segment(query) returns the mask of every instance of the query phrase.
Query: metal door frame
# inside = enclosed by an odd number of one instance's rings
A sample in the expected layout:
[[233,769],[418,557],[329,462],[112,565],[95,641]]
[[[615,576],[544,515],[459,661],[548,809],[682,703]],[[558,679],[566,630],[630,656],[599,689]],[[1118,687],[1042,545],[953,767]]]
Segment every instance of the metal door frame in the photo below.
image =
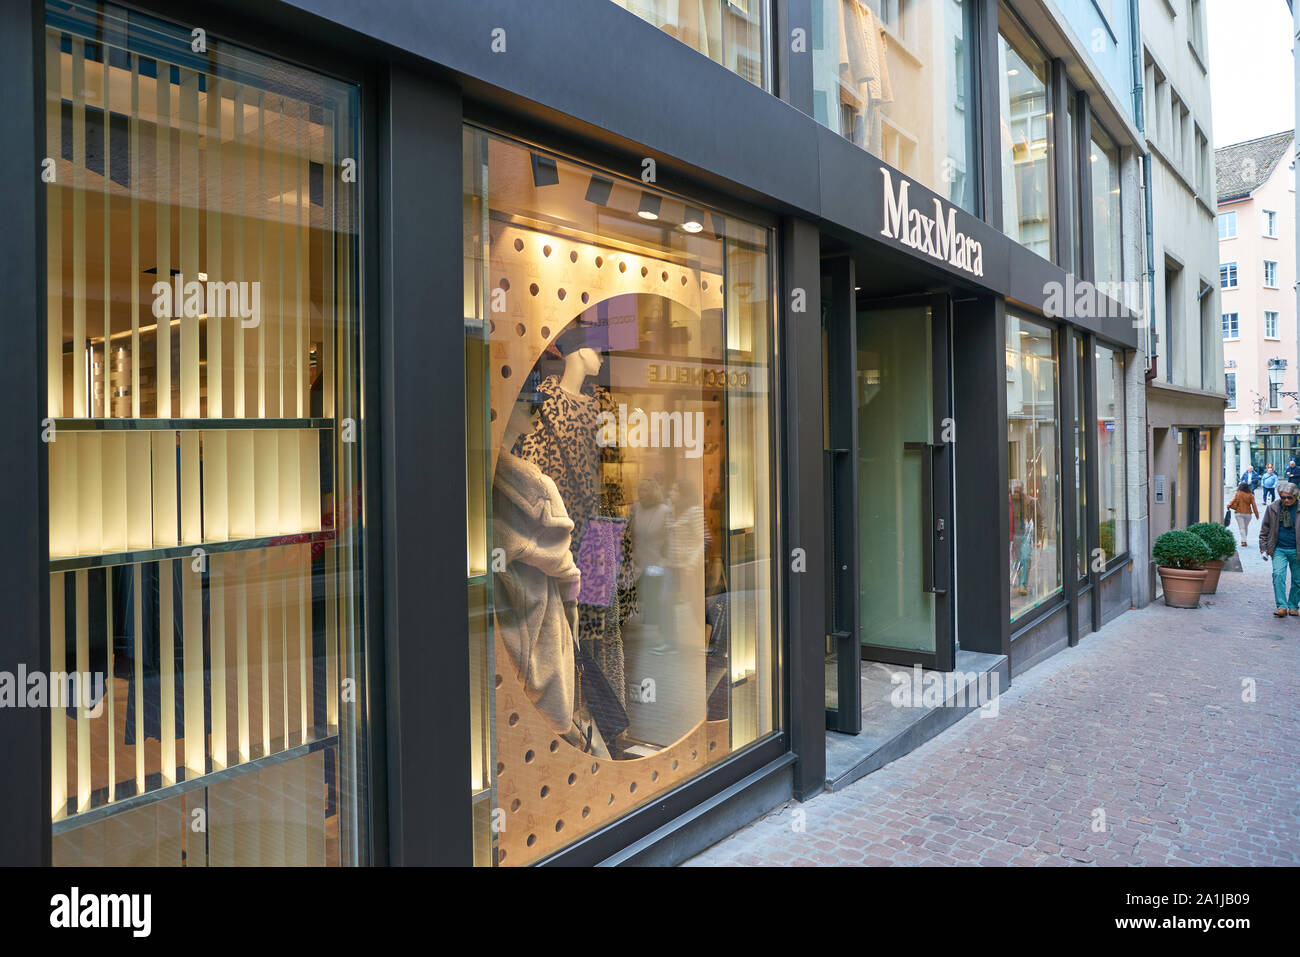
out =
[[[951,408],[953,391],[952,348],[953,321],[951,296],[944,293],[881,299],[858,296],[854,316],[854,340],[858,313],[876,310],[929,306],[931,313],[932,434],[940,441],[919,443],[929,451],[929,505],[926,559],[931,575],[924,587],[935,596],[935,652],[923,653],[860,643],[860,659],[900,665],[920,665],[924,668],[947,672],[955,669],[955,580],[954,569],[955,551],[953,449],[955,438]],[[858,485],[858,457],[856,453],[856,395],[854,401],[854,421],[853,490],[855,504]],[[953,441],[942,441],[946,428]],[[852,361],[856,368],[856,340]]]
[[828,394],[827,423],[830,448],[824,450],[825,509],[826,513],[826,603],[827,640],[834,645],[836,653],[837,709],[826,708],[826,729],[855,735],[861,731],[861,698],[859,636],[857,481],[857,408],[854,396],[856,377],[856,334],[855,273],[853,260],[846,255],[822,259],[823,288],[829,308],[822,317],[827,344],[826,390]]

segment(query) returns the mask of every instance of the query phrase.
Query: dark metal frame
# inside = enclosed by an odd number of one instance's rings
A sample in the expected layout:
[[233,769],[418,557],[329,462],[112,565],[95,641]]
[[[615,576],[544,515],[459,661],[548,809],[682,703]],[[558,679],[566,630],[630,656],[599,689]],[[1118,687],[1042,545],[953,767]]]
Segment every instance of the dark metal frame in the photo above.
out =
[[[0,5],[0,84],[11,105],[0,120],[0,134],[10,147],[0,152],[0,175],[7,187],[0,191],[0,288],[4,288],[9,308],[0,324],[0,352],[12,359],[8,373],[0,379],[0,404],[7,412],[0,420],[0,461],[5,462],[5,559],[0,565],[0,606],[5,610],[5,625],[0,638],[0,669],[16,675],[20,666],[49,671],[49,579],[41,558],[48,555],[48,450],[41,442],[46,390],[45,362],[37,360],[44,348],[46,268],[45,196],[40,174],[45,145],[44,124],[45,75],[43,34],[45,9],[39,0]],[[0,788],[0,864],[48,865],[51,861],[49,712],[43,708],[0,708],[0,741],[4,754],[6,785]]]
[[826,727],[837,732],[856,734],[861,731],[861,656],[859,640],[860,595],[858,573],[858,544],[859,538],[857,496],[858,429],[856,393],[856,306],[854,262],[849,256],[837,256],[823,261],[823,279],[829,287],[829,310],[824,322],[828,368],[824,370],[829,398],[827,406],[830,449],[825,450],[826,515],[828,528],[826,589],[827,595],[827,639],[834,643],[836,657],[837,707],[825,709]]

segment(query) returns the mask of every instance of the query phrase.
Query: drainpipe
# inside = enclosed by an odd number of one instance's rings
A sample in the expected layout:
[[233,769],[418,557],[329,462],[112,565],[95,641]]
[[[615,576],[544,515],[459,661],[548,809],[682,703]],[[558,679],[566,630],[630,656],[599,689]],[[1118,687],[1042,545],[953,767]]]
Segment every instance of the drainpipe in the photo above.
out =
[[[1149,151],[1142,158],[1145,227],[1146,276],[1148,300],[1148,325],[1147,334],[1148,378],[1152,377],[1157,360],[1155,345],[1156,340],[1154,278],[1153,211],[1152,194],[1151,157]],[[1131,63],[1135,122],[1144,146],[1146,146],[1144,106],[1144,72],[1140,26],[1139,0],[1129,0],[1131,31]]]
[[[1157,371],[1154,281],[1154,257],[1151,158],[1145,132],[1144,91],[1144,71],[1140,23],[1139,0],[1129,0],[1131,63],[1133,90],[1134,118],[1145,153],[1141,158],[1143,183],[1145,234],[1146,279],[1148,300],[1147,309],[1148,315],[1146,351],[1148,359],[1145,380],[1149,382]],[[1156,597],[1155,575],[1151,557],[1153,505],[1150,490],[1153,465],[1152,434],[1149,422],[1149,402],[1143,401],[1144,437],[1146,448],[1148,490],[1146,565],[1143,599],[1154,601]]]

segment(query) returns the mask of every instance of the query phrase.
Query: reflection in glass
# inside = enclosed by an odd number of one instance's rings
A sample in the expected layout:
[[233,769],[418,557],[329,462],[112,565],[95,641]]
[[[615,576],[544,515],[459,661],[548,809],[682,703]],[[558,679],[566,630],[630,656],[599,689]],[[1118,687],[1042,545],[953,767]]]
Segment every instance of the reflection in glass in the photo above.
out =
[[1091,191],[1095,278],[1095,282],[1118,282],[1121,278],[1121,241],[1119,153],[1098,125],[1094,116],[1092,141],[1090,145]]
[[925,590],[926,471],[932,468],[929,445],[932,441],[931,312],[928,306],[858,313],[857,336],[858,463],[860,632],[862,644],[931,653],[935,650],[935,598]]
[[476,857],[481,863],[515,865],[540,860],[779,728],[773,604],[772,283],[769,231],[629,182],[468,129],[465,156],[468,546]]
[[1108,561],[1127,550],[1126,498],[1124,453],[1125,443],[1125,358],[1121,351],[1098,345],[1095,350],[1098,470],[1098,499],[1099,545]]
[[812,0],[813,27],[814,115],[818,121],[964,209],[974,210],[972,67],[968,3],[939,0]]
[[617,4],[755,84],[766,89],[770,87],[766,58],[769,0],[612,0]]
[[1052,256],[1051,228],[1051,196],[1048,79],[1047,60],[1005,7],[1001,12],[998,50],[1002,186],[1004,233],[1048,259]]
[[1059,494],[1060,480],[1058,464],[1059,430],[1057,358],[1054,333],[1050,328],[1007,313],[1006,379],[1008,419],[1008,518],[1011,542],[1011,619],[1055,594],[1062,586],[1062,563],[1058,547],[1061,522]]

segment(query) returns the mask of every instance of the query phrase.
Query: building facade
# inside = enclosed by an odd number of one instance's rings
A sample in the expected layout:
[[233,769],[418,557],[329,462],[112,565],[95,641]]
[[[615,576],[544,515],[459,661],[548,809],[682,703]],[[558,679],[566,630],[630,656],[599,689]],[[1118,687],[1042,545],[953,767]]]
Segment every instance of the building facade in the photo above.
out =
[[[975,659],[1007,682],[1149,596],[1144,391],[1210,405],[1222,359],[1189,343],[1174,352],[1174,380],[1145,387],[1147,319],[1131,314],[1145,261],[1136,5],[979,0],[750,0],[682,5],[644,0],[568,0],[564,17],[528,3],[110,3],[52,0],[4,6],[0,69],[17,109],[5,115],[4,193],[3,280],[15,298],[0,343],[16,361],[0,386],[12,412],[1,425],[12,541],[0,587],[9,614],[0,673],[90,676],[46,707],[0,708],[9,784],[0,795],[0,843],[6,863],[586,865],[677,861],[786,799],[810,797],[828,785],[828,754],[872,720],[861,677],[877,664],[954,675]],[[1166,260],[1191,229],[1167,219],[1157,235]]]
[[1285,132],[1219,148],[1215,153],[1218,200],[1221,316],[1227,408],[1225,415],[1225,484],[1234,485],[1250,464],[1262,472],[1268,463],[1281,475],[1289,462],[1300,453],[1297,441],[1300,407],[1297,401],[1297,342],[1295,284],[1295,231],[1294,132]]
[[1215,203],[1210,90],[1204,4],[1195,0],[1173,4],[1160,0],[1142,0],[1141,15],[1144,72],[1145,136],[1149,152],[1148,315],[1155,359],[1148,372],[1146,395],[1150,465],[1150,538],[1170,529],[1222,517],[1222,441],[1225,399],[1218,301],[1218,261],[1214,230]]

